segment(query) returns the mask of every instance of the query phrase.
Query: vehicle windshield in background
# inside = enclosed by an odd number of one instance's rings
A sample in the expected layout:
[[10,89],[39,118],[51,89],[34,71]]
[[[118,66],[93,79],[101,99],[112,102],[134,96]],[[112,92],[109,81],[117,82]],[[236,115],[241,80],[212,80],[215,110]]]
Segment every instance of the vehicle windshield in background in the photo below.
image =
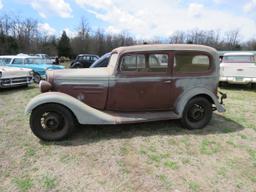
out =
[[37,58],[28,58],[26,59],[25,60],[25,64],[46,64],[47,63],[45,59]]
[[107,53],[101,57],[90,66],[90,68],[94,68],[107,67],[111,56],[111,52],[109,53]]
[[223,58],[223,62],[226,63],[253,63],[255,62],[254,57],[255,56],[249,55],[234,55],[230,56],[224,56]]
[[77,59],[75,60],[80,61],[86,60],[84,61],[90,61],[95,62],[98,58],[96,56],[86,55],[80,55],[82,56],[77,56]]
[[0,58],[0,65],[5,65],[10,64],[11,60],[11,58]]

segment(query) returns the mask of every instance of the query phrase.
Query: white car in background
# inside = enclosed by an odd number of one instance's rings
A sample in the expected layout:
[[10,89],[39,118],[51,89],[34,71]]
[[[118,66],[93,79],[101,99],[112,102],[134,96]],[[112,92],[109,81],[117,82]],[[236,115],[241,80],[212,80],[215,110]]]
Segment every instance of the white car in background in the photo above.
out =
[[256,83],[256,58],[254,54],[249,52],[237,52],[235,53],[228,53],[224,54],[222,61],[220,64],[220,82],[226,82],[232,84],[247,84],[251,83],[252,85]]
[[22,86],[26,86],[32,83],[33,77],[33,72],[31,69],[19,68],[12,67],[8,67],[1,65],[1,59],[0,62],[0,89],[2,88],[6,88]]

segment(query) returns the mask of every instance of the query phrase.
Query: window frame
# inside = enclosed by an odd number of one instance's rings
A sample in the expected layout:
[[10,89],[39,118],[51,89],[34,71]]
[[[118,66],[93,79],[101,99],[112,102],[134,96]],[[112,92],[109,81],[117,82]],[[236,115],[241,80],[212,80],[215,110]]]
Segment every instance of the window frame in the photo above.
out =
[[[172,70],[173,72],[173,76],[183,77],[188,76],[205,76],[210,75],[214,72],[215,68],[214,58],[213,57],[210,53],[202,51],[198,51],[194,50],[196,51],[174,51],[173,60]],[[208,70],[199,72],[177,72],[175,69],[175,58],[177,54],[177,53],[182,55],[183,54],[188,54],[196,56],[206,56],[208,57],[210,62],[210,66]]]
[[137,68],[138,70],[137,66],[139,66],[137,64],[139,63],[136,63],[136,69],[135,71],[123,71],[121,68],[122,62],[124,57],[131,56],[136,56],[136,60],[137,62],[137,57],[140,56],[144,56],[145,60],[145,68],[146,66],[146,58],[145,54],[140,54],[136,53],[134,54],[125,54],[120,60],[119,67],[119,71],[122,73],[140,73],[143,71],[138,71]]
[[[144,51],[132,52],[124,53],[120,55],[117,62],[118,64],[117,70],[117,74],[131,76],[171,76],[172,72],[172,68],[174,59],[173,58],[173,51],[169,50],[164,50],[162,51]],[[162,72],[142,71],[122,71],[121,68],[122,61],[123,57],[124,57],[128,55],[143,55],[145,56],[145,60],[146,68],[149,68],[149,55],[153,55],[155,54],[164,54],[168,55],[168,63],[166,72]]]
[[165,71],[156,72],[152,71],[154,72],[150,71],[153,73],[161,73],[162,74],[168,72],[168,68],[171,66],[169,65],[170,61],[169,63],[170,55],[167,53],[149,53],[148,56],[148,67],[149,69],[153,69],[154,68],[150,67],[150,56],[152,55],[156,56],[154,55],[167,55],[168,59],[167,57],[167,68],[164,68],[167,70]]

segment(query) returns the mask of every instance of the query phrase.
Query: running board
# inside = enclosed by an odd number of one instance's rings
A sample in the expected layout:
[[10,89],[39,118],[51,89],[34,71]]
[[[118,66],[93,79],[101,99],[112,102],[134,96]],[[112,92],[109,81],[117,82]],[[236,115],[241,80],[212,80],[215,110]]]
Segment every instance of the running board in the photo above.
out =
[[172,111],[150,112],[135,112],[137,113],[129,112],[126,113],[122,112],[104,111],[107,114],[113,117],[115,124],[120,124],[137,123],[144,122],[157,121],[166,120],[177,119],[181,118],[176,113]]

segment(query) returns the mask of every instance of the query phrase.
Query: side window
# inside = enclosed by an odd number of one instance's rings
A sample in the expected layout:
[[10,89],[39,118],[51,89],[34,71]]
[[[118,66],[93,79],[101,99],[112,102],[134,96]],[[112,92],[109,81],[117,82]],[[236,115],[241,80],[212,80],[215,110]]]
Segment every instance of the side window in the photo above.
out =
[[23,59],[17,58],[13,60],[12,64],[23,64]]
[[27,64],[29,64],[29,59],[24,59],[24,63]]
[[206,72],[210,69],[211,65],[211,64],[209,56],[201,54],[193,54],[189,53],[187,54],[183,53],[179,54],[179,53],[175,55],[174,66],[174,68],[175,72],[182,73],[193,73],[202,72]]
[[149,57],[149,71],[152,72],[167,72],[168,66],[168,55],[166,54],[150,54]]
[[145,57],[144,55],[140,55],[136,54],[138,55],[127,55],[123,57],[121,62],[120,69],[122,71],[145,71],[146,67],[145,62]]
[[92,57],[92,61],[96,61],[98,59],[96,57]]

